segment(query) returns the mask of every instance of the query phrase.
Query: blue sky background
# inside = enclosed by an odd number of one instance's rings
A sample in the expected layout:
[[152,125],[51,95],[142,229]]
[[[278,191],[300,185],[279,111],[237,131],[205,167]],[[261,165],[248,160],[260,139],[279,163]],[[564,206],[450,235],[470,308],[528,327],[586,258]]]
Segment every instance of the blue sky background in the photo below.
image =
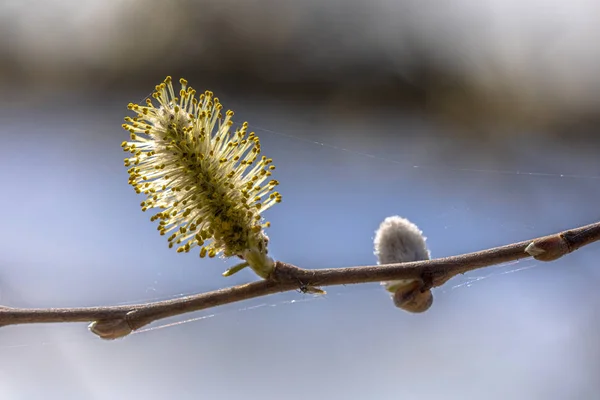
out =
[[[62,398],[238,398],[390,398],[592,398],[598,389],[599,349],[595,333],[599,326],[597,248],[593,245],[549,265],[531,260],[470,273],[436,290],[434,306],[424,315],[410,315],[394,308],[389,298],[377,284],[329,288],[327,296],[316,298],[290,292],[161,321],[153,327],[197,317],[201,320],[136,334],[116,342],[103,342],[87,331],[84,324],[16,326],[0,328],[0,397],[9,399]],[[372,237],[383,217],[397,214],[408,217],[423,229],[434,257],[454,255],[522,240],[595,221],[600,165],[595,147],[576,151],[543,140],[499,141],[489,146],[476,146],[471,139],[450,139],[444,129],[416,116],[367,114],[350,119],[305,106],[226,96],[219,96],[226,106],[234,102],[237,117],[247,119],[262,139],[263,153],[274,159],[284,201],[269,211],[271,251],[276,258],[307,268],[336,267],[373,264]],[[58,307],[104,305],[165,299],[255,280],[247,271],[227,279],[219,276],[229,263],[219,260],[201,260],[194,254],[175,254],[139,207],[140,198],[129,188],[120,143],[125,136],[119,125],[134,94],[118,95],[113,99],[49,98],[31,107],[9,104],[2,108],[1,147],[3,194],[0,198],[4,228],[0,236],[0,299],[3,305],[18,307]],[[519,156],[503,163],[502,152],[515,146]]]
[[[0,294],[0,305],[12,307],[70,307],[127,304],[168,299],[257,280],[248,270],[226,279],[220,274],[235,261],[200,259],[197,254],[176,254],[138,206],[142,199],[129,187],[120,144],[128,136],[121,128],[127,103],[141,100],[167,75],[184,75],[197,90],[210,89],[260,136],[264,155],[273,158],[284,202],[267,211],[271,255],[304,268],[330,268],[374,264],[373,235],[381,221],[392,214],[407,217],[425,232],[433,257],[450,256],[537,237],[597,221],[600,177],[598,33],[600,9],[592,0],[564,2],[489,0],[476,2],[344,1],[135,0],[127,1],[8,1],[0,4]],[[309,399],[596,399],[600,390],[600,307],[598,245],[591,245],[550,264],[529,260],[468,273],[435,290],[433,308],[416,316],[394,308],[391,299],[378,284],[329,287],[327,296],[315,297],[289,292],[160,321],[120,341],[105,342],[88,332],[84,323],[0,327],[0,399]]]

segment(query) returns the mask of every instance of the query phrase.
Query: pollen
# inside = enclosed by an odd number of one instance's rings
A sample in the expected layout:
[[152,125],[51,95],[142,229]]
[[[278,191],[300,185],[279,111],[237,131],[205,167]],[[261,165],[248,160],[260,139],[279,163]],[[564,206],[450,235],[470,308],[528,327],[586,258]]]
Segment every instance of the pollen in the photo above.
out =
[[197,95],[185,79],[180,79],[181,90],[175,92],[172,77],[167,77],[143,105],[129,103],[128,108],[136,115],[126,117],[123,126],[130,139],[120,144],[124,151],[131,154],[123,161],[129,172],[129,183],[136,192],[147,196],[140,204],[143,211],[155,209],[151,221],[158,221],[158,230],[161,235],[168,235],[169,246],[184,254],[197,246],[201,257],[214,257],[219,254],[223,257],[239,256],[246,259],[252,268],[264,275],[273,262],[266,256],[268,239],[263,230],[271,224],[263,222],[262,213],[281,200],[281,195],[273,189],[280,183],[269,178],[274,167],[270,158],[260,157],[260,141],[254,132],[248,132],[248,123],[234,124],[232,111],[223,112],[223,106],[210,90]]

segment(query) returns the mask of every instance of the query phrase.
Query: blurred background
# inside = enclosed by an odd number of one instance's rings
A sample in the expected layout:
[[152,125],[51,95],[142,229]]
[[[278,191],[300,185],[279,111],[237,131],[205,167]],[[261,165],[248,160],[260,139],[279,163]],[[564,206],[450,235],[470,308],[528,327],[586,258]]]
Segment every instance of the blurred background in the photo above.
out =
[[[375,264],[371,239],[383,218],[397,214],[411,219],[426,233],[433,257],[449,256],[528,239],[596,221],[600,179],[599,139],[595,129],[600,116],[600,46],[600,5],[590,0],[564,2],[500,0],[466,1],[313,0],[297,1],[252,0],[4,1],[0,3],[0,136],[2,232],[0,236],[0,304],[13,307],[63,307],[126,304],[167,299],[256,280],[248,271],[226,279],[220,275],[232,262],[175,254],[139,207],[140,199],[128,185],[120,144],[127,136],[121,126],[128,102],[141,102],[165,76],[184,77],[199,91],[210,89],[260,136],[264,155],[274,158],[284,202],[267,212],[273,257],[310,269]],[[434,306],[424,315],[410,315],[394,308],[388,295],[376,284],[329,288],[326,297],[286,293],[162,321],[118,342],[103,342],[87,331],[84,324],[16,326],[0,328],[0,399],[194,399],[198,398],[303,399],[309,397],[355,399],[596,399],[600,390],[600,310],[598,246],[592,245],[549,265],[530,260],[469,273],[436,290]]]

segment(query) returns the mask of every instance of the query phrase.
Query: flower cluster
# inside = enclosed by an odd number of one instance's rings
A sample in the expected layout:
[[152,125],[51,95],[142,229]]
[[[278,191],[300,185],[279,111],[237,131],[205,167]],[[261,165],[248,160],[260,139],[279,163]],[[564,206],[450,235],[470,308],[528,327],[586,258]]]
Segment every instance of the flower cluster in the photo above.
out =
[[145,105],[129,104],[128,108],[137,114],[133,117],[126,117],[122,127],[130,133],[130,140],[122,143],[123,149],[132,155],[125,159],[125,166],[129,167],[129,182],[137,193],[142,193],[147,197],[141,204],[142,211],[154,209],[159,211],[150,218],[157,222],[160,235],[168,235],[169,247],[175,247],[178,252],[188,252],[198,245],[200,257],[214,257],[221,252],[224,257],[238,256],[243,259],[263,278],[272,270],[273,262],[267,255],[268,238],[262,230],[271,224],[263,221],[261,214],[275,203],[281,202],[281,195],[273,189],[280,183],[271,178],[272,160],[260,155],[260,140],[253,132],[249,133],[246,121],[237,129],[233,130],[232,111],[222,114],[223,106],[211,91],[199,95],[181,78],[181,90],[175,94],[171,77],[167,77],[156,89]]

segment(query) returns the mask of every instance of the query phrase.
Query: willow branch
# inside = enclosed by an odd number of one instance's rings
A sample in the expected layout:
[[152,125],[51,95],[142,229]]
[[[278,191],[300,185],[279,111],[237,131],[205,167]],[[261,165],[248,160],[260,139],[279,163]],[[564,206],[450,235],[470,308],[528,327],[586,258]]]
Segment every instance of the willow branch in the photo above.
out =
[[423,291],[442,285],[456,275],[480,268],[531,257],[541,261],[552,261],[593,242],[600,240],[600,222],[539,238],[466,254],[431,260],[394,264],[327,269],[307,270],[282,262],[276,262],[275,268],[269,279],[210,292],[163,301],[133,305],[79,308],[60,308],[28,309],[0,307],[0,326],[37,323],[82,322],[94,322],[89,328],[102,338],[111,339],[122,337],[156,320],[267,295],[309,287],[364,283],[406,279],[420,281],[419,291]]

